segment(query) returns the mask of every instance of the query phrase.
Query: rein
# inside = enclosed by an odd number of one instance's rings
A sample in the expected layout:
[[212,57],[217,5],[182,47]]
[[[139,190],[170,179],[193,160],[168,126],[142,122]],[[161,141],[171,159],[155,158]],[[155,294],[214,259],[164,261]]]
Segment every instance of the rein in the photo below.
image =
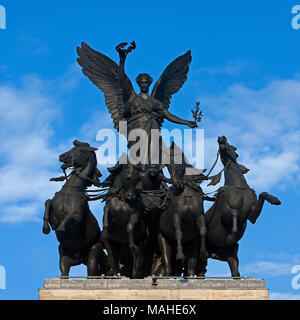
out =
[[[100,187],[99,183],[90,178],[86,176],[81,174],[82,173],[77,171],[75,166],[74,165],[75,160],[77,155],[78,150],[76,148],[75,151],[73,155],[72,154],[71,162],[69,167],[70,169],[73,168],[73,170],[67,177],[65,170],[63,170],[65,175],[66,180],[68,180],[68,179],[73,172],[80,178],[85,182],[86,181],[88,181],[95,185]],[[86,159],[84,166],[83,166],[81,171],[83,171],[84,170],[88,163],[88,159]]]
[[220,152],[218,150],[217,155],[217,157],[214,163],[206,177],[208,178],[211,173],[215,167],[219,159]]
[[167,193],[163,190],[139,190],[140,193],[142,193],[155,196],[163,196]]
[[[107,191],[111,188],[103,188],[105,189],[93,190],[86,190],[84,194],[84,197],[86,197],[86,200],[89,201],[95,201],[100,199],[104,199],[107,194]],[[90,192],[93,193],[100,192],[97,194],[89,194]]]
[[[218,150],[216,161],[215,159],[215,161],[212,167],[206,177],[208,180],[209,176],[215,167],[219,159],[220,153]],[[223,175],[222,174],[225,170],[232,162],[233,161],[229,161],[223,168],[215,177],[219,176]],[[205,196],[216,193],[218,192],[220,188],[216,190],[208,193],[204,193]]]
[[[79,178],[81,178],[83,181],[87,180],[96,186],[100,186],[98,182],[97,182],[92,179],[88,178],[88,177],[81,174],[81,172],[77,172],[75,168],[73,171]],[[81,169],[84,170],[84,169],[85,168]]]
[[[233,161],[229,161],[224,167],[216,176],[219,175],[221,175],[227,167],[229,167],[230,164],[234,162]],[[225,188],[230,186],[223,186],[216,190],[208,193],[205,193],[205,195],[209,195],[210,194],[219,192],[220,190]],[[233,186],[240,189],[248,189],[251,187],[247,186],[249,187]]]

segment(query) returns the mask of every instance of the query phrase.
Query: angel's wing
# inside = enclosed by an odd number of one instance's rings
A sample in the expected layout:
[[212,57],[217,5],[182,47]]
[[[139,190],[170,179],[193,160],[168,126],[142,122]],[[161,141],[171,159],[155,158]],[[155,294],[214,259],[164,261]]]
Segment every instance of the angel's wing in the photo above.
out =
[[183,85],[186,81],[190,63],[192,58],[191,56],[191,52],[189,49],[184,55],[180,56],[168,65],[155,85],[152,92],[152,97],[161,101],[165,107],[165,108],[169,108],[170,102],[172,95],[179,91],[179,90]]
[[112,60],[103,54],[90,48],[87,44],[83,42],[80,47],[77,48],[77,52],[79,56],[77,60],[82,69],[83,73],[104,93],[106,106],[108,108],[114,123],[114,127],[119,131],[119,121],[121,120],[124,109],[126,103],[134,92],[133,86],[127,76],[120,71],[120,67]]

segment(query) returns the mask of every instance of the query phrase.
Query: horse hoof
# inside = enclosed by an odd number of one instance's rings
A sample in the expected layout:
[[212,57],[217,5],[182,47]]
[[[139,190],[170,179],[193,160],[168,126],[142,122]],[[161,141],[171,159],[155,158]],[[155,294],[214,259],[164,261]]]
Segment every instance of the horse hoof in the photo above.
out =
[[180,260],[184,261],[185,259],[185,257],[183,253],[182,252],[178,252],[176,255],[176,260]]
[[272,195],[267,193],[268,192],[264,192],[261,194],[264,199],[268,202],[273,205],[280,205],[281,203],[281,201],[276,197]]
[[130,248],[130,252],[134,255],[139,255],[140,251],[137,246],[133,246],[131,247]]
[[270,204],[275,205],[281,205],[281,201],[276,197],[272,196],[270,196],[270,202],[269,200]]
[[200,256],[201,260],[205,261],[209,259],[208,258],[209,256],[207,251],[205,249],[204,251],[200,251]]
[[215,253],[211,253],[210,256],[212,259],[218,259],[219,256]]
[[43,233],[47,235],[47,234],[51,233],[49,232],[51,231],[49,226],[44,226],[42,232],[43,230]]
[[117,273],[114,269],[110,268],[108,272],[108,276],[116,276],[117,274]]

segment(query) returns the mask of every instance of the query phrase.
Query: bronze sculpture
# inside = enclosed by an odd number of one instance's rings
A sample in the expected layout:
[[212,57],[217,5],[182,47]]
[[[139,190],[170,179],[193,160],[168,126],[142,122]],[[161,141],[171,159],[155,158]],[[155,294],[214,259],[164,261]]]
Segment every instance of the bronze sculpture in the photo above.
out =
[[45,206],[43,233],[48,234],[50,231],[50,226],[55,231],[57,239],[59,242],[60,268],[62,276],[69,276],[70,267],[84,263],[87,267],[89,276],[98,276],[106,271],[106,259],[100,239],[101,232],[98,223],[96,219],[90,210],[87,200],[82,196],[87,187],[92,185],[99,186],[100,184],[99,179],[101,174],[97,167],[97,163],[95,149],[88,144],[74,140],[74,148],[58,157],[63,164],[61,168],[65,171],[68,167],[73,169],[69,175],[57,178],[52,178],[51,181],[66,181],[61,190],[55,194],[54,199],[46,201]]
[[[201,173],[193,176],[185,174],[187,166],[192,166],[184,160],[184,155],[180,149],[182,160],[180,164],[175,164],[174,155],[175,144],[171,144],[171,162],[168,167],[173,185],[172,192],[172,196],[169,202],[167,209],[162,211],[159,222],[159,229],[158,238],[164,266],[164,276],[170,276],[172,272],[171,255],[172,257],[172,243],[176,243],[176,254],[175,258],[179,266],[186,260],[186,267],[185,274],[188,276],[194,276],[196,272],[197,256],[206,263],[208,256],[205,243],[207,231],[203,206],[204,194],[199,184],[207,178]],[[184,252],[184,248],[189,248],[185,250],[189,252],[189,259],[186,259]],[[181,268],[179,268],[179,276],[181,273]],[[190,253],[191,249],[193,253]]]
[[[238,155],[236,152],[237,148],[229,144],[226,137],[223,136],[218,138],[219,152],[224,168],[224,173],[225,181],[224,186],[220,188],[216,196],[216,201],[212,207],[208,210],[205,216],[208,229],[207,240],[207,247],[211,258],[223,261],[227,261],[231,271],[232,277],[240,277],[238,266],[238,242],[242,237],[245,231],[248,219],[254,225],[262,210],[264,202],[266,201],[273,205],[280,205],[281,203],[279,199],[265,192],[261,193],[257,199],[255,191],[249,187],[244,176],[249,170],[237,162]],[[200,269],[200,274],[206,274],[205,266],[201,262]]]
[[[110,113],[113,120],[115,129],[119,130],[119,121],[126,120],[129,132],[135,129],[142,129],[146,131],[148,139],[148,157],[144,158],[144,163],[150,163],[151,155],[151,140],[152,134],[151,130],[156,129],[159,131],[165,118],[174,123],[186,125],[192,128],[197,126],[196,122],[184,120],[170,113],[169,108],[170,102],[172,95],[179,91],[187,79],[187,75],[191,61],[191,51],[187,52],[170,63],[164,71],[152,90],[151,96],[149,93],[149,88],[153,80],[150,75],[146,73],[142,73],[137,76],[136,81],[140,88],[140,94],[136,94],[130,81],[125,72],[125,61],[128,53],[135,49],[135,44],[133,41],[131,45],[127,50],[123,49],[128,43],[121,43],[116,48],[119,54],[120,60],[119,65],[103,54],[92,49],[86,43],[82,43],[77,49],[79,57],[78,62],[81,67],[84,74],[104,93],[106,105]],[[133,145],[132,141],[127,141],[129,150]]]
[[[139,182],[139,170],[133,165],[129,163],[122,166],[118,174],[114,177],[113,184],[118,184],[118,191],[109,193],[105,198],[106,202],[103,215],[103,230],[101,239],[108,253],[108,259],[109,275],[115,275],[121,272],[120,265],[122,258],[125,260],[123,275],[131,276],[134,278],[141,278],[146,240],[146,230],[142,207],[138,199],[137,186]],[[128,253],[132,256],[132,261],[130,261]]]
[[[255,191],[249,187],[244,176],[248,169],[237,163],[236,148],[229,144],[226,137],[218,137],[220,159],[225,167],[220,174],[212,177],[203,170],[187,175],[186,168],[192,168],[179,148],[180,164],[174,161],[175,144],[170,147],[170,163],[162,162],[162,150],[163,146],[161,137],[154,143],[159,144],[158,162],[153,162],[152,145],[154,139],[153,130],[160,132],[164,119],[195,128],[202,117],[198,101],[192,113],[195,121],[187,121],[173,115],[168,111],[172,95],[180,90],[186,80],[191,60],[191,51],[187,52],[170,63],[155,85],[151,95],[148,91],[153,79],[146,73],[139,74],[137,80],[141,93],[136,94],[130,81],[125,72],[125,62],[127,55],[135,49],[136,45],[133,41],[126,50],[127,43],[122,43],[116,47],[120,60],[119,65],[103,54],[94,50],[84,43],[77,50],[79,56],[78,61],[84,74],[104,93],[106,105],[112,117],[115,129],[120,130],[120,121],[125,121],[130,132],[136,129],[143,129],[147,136],[147,152],[140,159],[138,163],[131,163],[127,156],[121,158],[115,166],[108,169],[110,175],[101,184],[98,179],[101,175],[96,166],[95,150],[86,143],[75,141],[73,149],[60,157],[65,175],[51,180],[56,181],[68,180],[65,185],[52,200],[46,201],[43,232],[50,233],[49,223],[55,232],[60,243],[61,269],[62,275],[68,276],[70,266],[83,262],[88,265],[88,275],[99,275],[100,271],[110,276],[119,274],[134,278],[142,278],[150,275],[179,276],[205,276],[208,257],[228,262],[233,278],[240,277],[238,266],[238,242],[244,234],[247,220],[254,224],[260,214],[265,200],[274,205],[280,205],[280,200],[265,192],[256,197]],[[101,199],[105,202],[102,234],[96,220],[88,208],[88,201],[95,201]],[[225,185],[217,191],[214,198],[204,194],[200,185],[204,180],[212,180],[210,186],[219,182],[223,170],[225,177]],[[100,188],[101,194],[92,196],[85,190],[92,184]],[[203,201],[214,201],[212,207],[205,213],[203,207]],[[165,177],[162,170],[166,165],[171,178]],[[68,168],[73,168],[72,173],[68,177],[64,171]],[[127,138],[129,150],[135,144]]]

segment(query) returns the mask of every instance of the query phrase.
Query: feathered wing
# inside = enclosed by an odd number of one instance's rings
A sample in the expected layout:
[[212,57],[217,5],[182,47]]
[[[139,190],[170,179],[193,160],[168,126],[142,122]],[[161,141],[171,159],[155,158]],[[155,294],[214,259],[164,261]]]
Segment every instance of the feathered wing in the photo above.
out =
[[186,81],[189,68],[192,59],[191,55],[191,51],[189,49],[184,55],[180,56],[168,65],[155,85],[152,92],[152,97],[161,101],[165,108],[169,108],[171,98],[173,94],[177,93]]
[[123,113],[126,103],[134,92],[133,87],[128,77],[124,73],[120,72],[119,66],[112,60],[103,54],[93,49],[83,42],[80,47],[77,48],[77,52],[79,57],[77,60],[82,69],[83,73],[104,93],[106,105],[112,117],[115,129],[119,130],[119,122],[122,118]]

